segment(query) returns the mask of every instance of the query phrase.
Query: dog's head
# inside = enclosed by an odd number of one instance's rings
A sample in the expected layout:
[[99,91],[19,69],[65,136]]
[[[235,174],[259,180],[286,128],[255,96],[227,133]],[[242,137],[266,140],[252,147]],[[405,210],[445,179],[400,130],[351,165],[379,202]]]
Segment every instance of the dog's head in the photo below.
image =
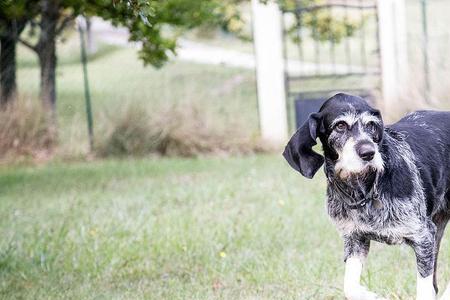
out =
[[383,171],[383,162],[380,152],[380,145],[383,135],[383,122],[380,112],[368,105],[366,101],[359,97],[341,93],[330,98],[323,104],[318,113],[311,114],[308,119],[291,138],[287,145],[283,154],[288,163],[305,177],[312,178],[324,162],[324,157],[313,150],[317,137],[321,141],[324,153],[330,163],[335,174],[341,179],[345,179],[351,176],[357,176],[364,175],[370,171]]

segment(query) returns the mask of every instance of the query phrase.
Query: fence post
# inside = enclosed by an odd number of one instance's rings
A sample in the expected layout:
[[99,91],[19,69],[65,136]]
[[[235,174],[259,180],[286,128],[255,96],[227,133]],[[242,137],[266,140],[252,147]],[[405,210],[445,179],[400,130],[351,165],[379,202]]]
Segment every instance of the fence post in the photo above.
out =
[[382,105],[385,111],[390,111],[390,108],[398,104],[398,102],[404,94],[408,83],[408,66],[407,41],[405,0],[377,0],[378,14],[378,26],[380,54],[382,101]]
[[429,64],[428,47],[429,39],[428,24],[427,1],[428,0],[421,0],[422,20],[423,39],[422,41],[423,61],[424,83],[424,97],[426,102],[431,103],[431,94],[430,96],[431,88],[429,70],[430,62]]
[[89,85],[87,66],[87,59],[85,41],[84,37],[84,33],[86,22],[86,18],[79,16],[77,22],[78,20],[78,27],[80,38],[80,46],[81,58],[83,69],[84,88],[86,108],[87,121],[89,144],[89,148],[92,153],[94,145],[93,134],[93,122],[91,101]]
[[275,144],[280,144],[286,141],[288,133],[286,105],[286,96],[284,76],[284,66],[282,32],[283,29],[281,12],[277,4],[271,1],[264,4],[259,0],[252,0],[253,34],[255,55],[256,59],[256,73],[258,102],[260,126],[262,138]]

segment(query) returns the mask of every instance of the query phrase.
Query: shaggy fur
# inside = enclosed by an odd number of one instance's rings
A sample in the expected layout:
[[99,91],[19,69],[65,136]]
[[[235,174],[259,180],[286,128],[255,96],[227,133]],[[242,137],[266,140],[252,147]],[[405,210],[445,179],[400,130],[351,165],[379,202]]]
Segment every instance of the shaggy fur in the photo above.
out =
[[[344,240],[344,259],[351,257],[367,257],[371,240],[392,244],[405,243],[413,248],[416,255],[418,272],[423,279],[433,274],[433,285],[437,293],[436,264],[439,246],[445,227],[450,217],[450,212],[448,208],[450,181],[450,112],[420,111],[408,115],[395,124],[384,127],[380,112],[370,106],[361,98],[345,94],[337,94],[325,102],[318,113],[312,114],[309,119],[294,135],[289,142],[283,154],[290,165],[305,176],[311,179],[323,163],[328,183],[327,193],[328,203],[328,213],[342,235]],[[373,159],[362,160],[362,143],[369,150],[373,148]],[[313,150],[317,138],[322,142],[324,157]],[[352,206],[360,200],[362,205]]]

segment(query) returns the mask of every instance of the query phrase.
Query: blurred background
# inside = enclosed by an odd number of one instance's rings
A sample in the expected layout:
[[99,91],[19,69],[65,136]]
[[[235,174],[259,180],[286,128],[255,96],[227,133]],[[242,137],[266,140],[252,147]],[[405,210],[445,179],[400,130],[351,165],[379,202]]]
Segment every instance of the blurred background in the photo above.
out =
[[[282,158],[280,149],[311,112],[315,112],[327,98],[341,91],[360,95],[380,109],[388,123],[415,109],[449,109],[450,33],[447,20],[450,2],[443,0],[165,0],[27,1],[0,0],[0,296],[8,299],[342,299],[342,242],[325,214],[325,179],[320,173],[312,182],[295,175]],[[393,299],[408,299],[414,292],[415,268],[412,250],[398,247],[379,247],[375,244],[363,282],[371,289]],[[441,255],[440,278],[450,280],[449,251]]]

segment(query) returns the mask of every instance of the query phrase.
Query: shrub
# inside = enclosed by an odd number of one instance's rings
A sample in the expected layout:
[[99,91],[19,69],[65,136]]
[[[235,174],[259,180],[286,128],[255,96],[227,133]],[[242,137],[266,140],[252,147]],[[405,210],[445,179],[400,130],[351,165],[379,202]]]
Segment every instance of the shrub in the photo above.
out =
[[19,99],[13,103],[8,105],[0,110],[0,158],[5,159],[6,157],[30,155],[35,156],[39,156],[44,153],[48,156],[54,144],[55,136],[52,132],[49,119],[41,107],[40,102],[34,99]]
[[108,119],[106,128],[97,136],[103,136],[96,145],[97,153],[102,156],[119,155],[125,156],[134,155],[144,155],[153,153],[162,155],[191,157],[203,154],[241,154],[270,151],[270,147],[263,145],[258,136],[253,136],[236,123],[220,128],[217,123],[207,117],[206,113],[194,105],[176,105],[154,112],[136,105],[128,105],[122,112]]
[[106,121],[102,122],[104,127],[101,133],[98,135],[96,147],[97,152],[102,156],[107,156],[111,155],[115,156],[128,155],[142,155],[154,151],[156,147],[153,142],[153,128],[147,111],[134,104],[127,106],[125,109],[112,117],[106,117]]

